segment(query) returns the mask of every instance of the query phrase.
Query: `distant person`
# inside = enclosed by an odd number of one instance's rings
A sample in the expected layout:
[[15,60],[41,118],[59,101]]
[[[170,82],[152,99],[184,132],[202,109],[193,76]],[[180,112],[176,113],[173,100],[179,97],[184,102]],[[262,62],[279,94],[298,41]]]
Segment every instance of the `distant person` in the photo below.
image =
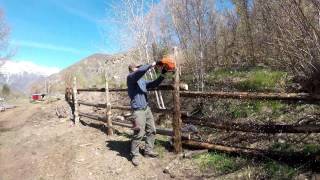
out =
[[133,111],[134,121],[134,132],[131,145],[131,149],[132,161],[133,165],[138,166],[140,163],[140,158],[139,147],[145,134],[146,136],[144,156],[148,156],[154,158],[159,155],[154,150],[154,144],[155,140],[156,130],[154,119],[152,113],[148,104],[147,89],[152,88],[158,87],[164,79],[164,74],[166,73],[166,69],[163,67],[160,76],[155,80],[151,81],[145,80],[142,78],[149,69],[153,68],[161,62],[154,62],[151,64],[147,64],[138,66],[134,64],[129,65],[129,75],[127,76],[127,80],[128,94],[131,100],[130,104]]

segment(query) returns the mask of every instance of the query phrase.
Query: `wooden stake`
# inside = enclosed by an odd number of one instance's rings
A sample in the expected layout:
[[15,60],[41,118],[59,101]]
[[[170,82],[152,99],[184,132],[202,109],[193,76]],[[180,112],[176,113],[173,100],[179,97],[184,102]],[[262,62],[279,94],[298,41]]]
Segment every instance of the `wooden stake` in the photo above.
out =
[[74,113],[74,122],[76,126],[79,126],[80,125],[80,121],[79,117],[78,108],[79,104],[78,103],[77,92],[77,88],[76,77],[74,77],[73,80],[73,97]]
[[106,87],[105,86],[106,100],[106,117],[108,128],[107,134],[111,136],[113,135],[112,123],[111,116],[111,103],[110,99],[108,82],[107,73],[105,73]]
[[178,153],[182,152],[181,133],[181,123],[182,125],[181,118],[180,104],[179,85],[179,69],[177,61],[177,51],[175,46],[174,51],[174,53],[176,65],[176,71],[174,77],[174,81],[173,100],[174,107],[173,118],[173,130],[174,134],[173,138],[174,146],[174,152],[178,154]]

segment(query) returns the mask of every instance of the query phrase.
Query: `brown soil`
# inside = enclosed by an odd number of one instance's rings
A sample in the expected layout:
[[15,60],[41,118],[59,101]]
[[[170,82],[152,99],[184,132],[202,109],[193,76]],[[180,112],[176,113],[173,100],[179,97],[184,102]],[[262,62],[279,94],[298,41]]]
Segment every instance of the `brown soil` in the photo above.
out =
[[[161,158],[157,159],[143,158],[141,167],[134,167],[131,162],[129,155],[130,139],[124,136],[115,135],[111,137],[105,134],[105,130],[101,124],[96,124],[87,120],[87,126],[82,125],[78,127],[73,126],[73,124],[68,118],[60,119],[55,115],[55,106],[58,105],[68,106],[62,101],[49,104],[41,103],[37,104],[25,103],[16,108],[0,113],[0,179],[6,180],[27,179],[111,179],[171,179],[169,175],[163,173],[164,167],[175,157],[172,153],[165,151],[165,155]],[[186,170],[192,173],[189,167],[184,166],[175,169],[176,179],[200,179],[194,174],[184,173]]]

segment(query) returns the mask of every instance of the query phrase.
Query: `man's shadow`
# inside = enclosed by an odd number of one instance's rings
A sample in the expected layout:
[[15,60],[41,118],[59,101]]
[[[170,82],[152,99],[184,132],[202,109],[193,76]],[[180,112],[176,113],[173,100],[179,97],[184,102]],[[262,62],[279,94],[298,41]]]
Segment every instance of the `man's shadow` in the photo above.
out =
[[131,160],[130,152],[131,146],[131,140],[123,140],[125,141],[117,140],[107,140],[106,143],[106,147],[110,150],[118,152],[118,154],[116,155],[127,158],[127,160]]

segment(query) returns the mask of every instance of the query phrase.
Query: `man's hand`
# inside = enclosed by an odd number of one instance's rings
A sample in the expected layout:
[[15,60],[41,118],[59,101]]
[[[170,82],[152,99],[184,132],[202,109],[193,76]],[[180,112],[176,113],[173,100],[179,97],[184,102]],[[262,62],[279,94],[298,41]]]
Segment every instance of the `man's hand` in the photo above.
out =
[[164,66],[161,71],[161,74],[166,74],[167,72],[167,70]]
[[154,62],[152,62],[151,66],[154,67],[158,64],[157,63],[155,60]]

